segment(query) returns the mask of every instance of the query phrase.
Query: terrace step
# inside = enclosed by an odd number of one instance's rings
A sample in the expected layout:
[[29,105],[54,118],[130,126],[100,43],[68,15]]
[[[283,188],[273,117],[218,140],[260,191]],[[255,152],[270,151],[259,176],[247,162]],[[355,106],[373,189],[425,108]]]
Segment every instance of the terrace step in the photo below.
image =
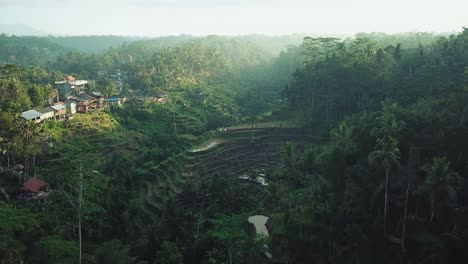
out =
[[[248,128],[239,128],[223,132],[210,132],[205,135],[199,136],[197,140],[187,143],[187,149],[197,149],[195,142],[210,142],[216,139],[220,142],[211,147],[197,152],[185,151],[155,166],[149,167],[147,182],[145,182],[143,192],[144,213],[152,219],[162,215],[167,202],[175,197],[181,192],[188,180],[192,183],[196,183],[215,175],[226,177],[238,177],[252,170],[259,169],[264,170],[281,164],[281,154],[283,145],[290,140],[302,145],[319,140],[323,140],[297,129],[291,128],[254,128],[254,143],[251,143],[252,130]],[[200,120],[189,120],[181,118],[182,120],[196,122]]]

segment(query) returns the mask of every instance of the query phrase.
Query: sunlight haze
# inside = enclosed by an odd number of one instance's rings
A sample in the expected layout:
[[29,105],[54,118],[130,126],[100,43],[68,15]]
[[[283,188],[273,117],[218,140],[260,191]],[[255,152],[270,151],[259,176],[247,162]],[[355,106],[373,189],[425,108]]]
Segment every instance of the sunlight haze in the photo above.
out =
[[462,27],[468,25],[468,20],[465,11],[468,7],[468,1],[457,0],[439,1],[406,1],[402,0],[388,1],[376,1],[364,0],[352,1],[333,0],[329,1],[305,0],[291,0],[287,1],[271,0],[240,1],[226,0],[193,0],[189,1],[175,0],[122,0],[80,1],[62,0],[0,0],[0,24],[24,24],[46,34],[61,35],[110,35],[157,36],[182,34],[203,35],[215,34],[222,35],[233,35],[259,33],[273,35],[287,34],[297,32],[320,34],[353,34],[359,32],[371,32],[375,31],[391,33],[413,31],[448,32],[460,31]]

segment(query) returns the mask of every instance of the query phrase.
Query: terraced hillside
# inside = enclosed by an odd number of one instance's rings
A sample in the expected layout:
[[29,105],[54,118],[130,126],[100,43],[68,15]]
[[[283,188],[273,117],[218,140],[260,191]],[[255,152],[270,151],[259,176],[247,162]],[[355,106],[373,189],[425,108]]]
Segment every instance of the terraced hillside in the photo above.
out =
[[251,129],[244,127],[239,128],[232,128],[225,131],[211,132],[205,136],[205,142],[163,162],[157,166],[148,168],[147,178],[143,185],[137,202],[138,208],[129,209],[133,212],[127,212],[131,223],[133,223],[135,228],[140,229],[140,233],[145,233],[145,229],[157,222],[164,214],[167,203],[179,194],[186,184],[198,185],[209,177],[240,177],[250,171],[267,169],[279,164],[281,160],[281,151],[286,141],[292,141],[300,145],[317,142],[321,139],[304,129],[273,127],[262,127]]

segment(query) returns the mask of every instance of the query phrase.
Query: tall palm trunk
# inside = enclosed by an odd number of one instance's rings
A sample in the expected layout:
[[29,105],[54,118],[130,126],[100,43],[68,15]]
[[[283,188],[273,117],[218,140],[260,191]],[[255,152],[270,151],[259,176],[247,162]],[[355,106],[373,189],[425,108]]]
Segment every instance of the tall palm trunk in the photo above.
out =
[[250,142],[253,143],[254,141],[254,122],[252,119],[251,124],[251,138]]
[[197,222],[196,237],[195,244],[195,248],[197,248],[199,236],[199,230],[201,224],[202,224],[203,208],[204,210],[205,196],[206,198],[205,194],[202,201],[202,204],[199,217]]
[[405,252],[406,250],[405,245],[406,231],[407,217],[408,205],[409,193],[410,181],[408,176],[407,189],[406,187],[405,201],[405,205],[403,222],[402,239],[402,251]]
[[81,220],[82,207],[83,187],[83,174],[81,170],[82,169],[82,165],[80,163],[80,176],[79,193],[78,212],[78,226],[79,246],[79,264],[83,263],[82,262],[82,239]]
[[385,181],[385,191],[384,210],[384,236],[386,240],[388,237],[388,220],[387,222],[388,216],[388,191],[389,173],[389,167],[387,164],[385,167],[386,178]]
[[37,156],[33,155],[33,177],[37,176],[36,175],[36,157]]
[[174,107],[173,114],[173,118],[174,132],[174,136],[177,136],[177,125],[176,118],[175,105]]
[[436,209],[435,203],[436,197],[435,199],[435,195],[436,194],[432,193],[431,198],[431,202],[432,212],[430,218],[430,223],[432,223],[434,218]]
[[80,208],[78,214],[78,226],[79,244],[79,262],[77,263],[81,264],[82,262],[82,238],[81,221],[81,201],[80,204]]
[[229,263],[232,264],[233,263],[232,256],[232,250],[230,246],[228,249],[229,261]]

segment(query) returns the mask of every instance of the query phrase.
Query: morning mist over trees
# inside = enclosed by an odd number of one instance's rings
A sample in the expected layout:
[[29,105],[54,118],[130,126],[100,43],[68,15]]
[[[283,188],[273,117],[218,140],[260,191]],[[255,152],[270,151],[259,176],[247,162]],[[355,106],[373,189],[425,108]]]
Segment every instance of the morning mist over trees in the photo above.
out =
[[414,1],[218,0],[98,0],[67,1],[51,0],[0,0],[0,264],[252,264],[387,264],[468,264],[468,25],[466,0]]

